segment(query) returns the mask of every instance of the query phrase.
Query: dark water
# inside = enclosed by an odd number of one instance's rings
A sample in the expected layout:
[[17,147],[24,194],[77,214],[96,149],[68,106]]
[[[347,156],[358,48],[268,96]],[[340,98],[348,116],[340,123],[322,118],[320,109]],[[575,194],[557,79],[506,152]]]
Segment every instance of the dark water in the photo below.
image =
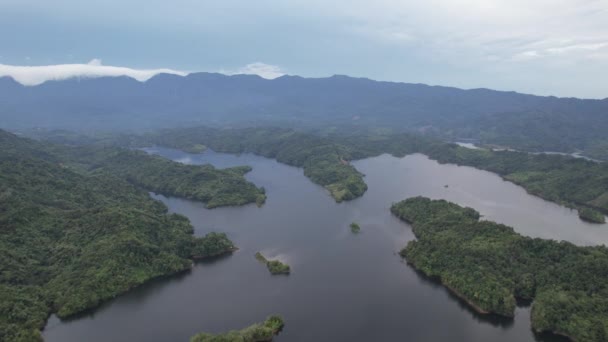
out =
[[[535,337],[530,329],[529,308],[518,308],[514,320],[482,316],[474,313],[439,285],[416,273],[395,254],[413,237],[410,227],[393,217],[388,210],[392,202],[417,195],[446,199],[476,208],[487,218],[514,226],[518,231],[531,236],[569,240],[578,244],[607,244],[608,226],[585,224],[570,210],[526,194],[524,190],[489,173],[466,167],[438,164],[421,155],[396,158],[386,155],[356,162],[355,166],[365,174],[369,190],[362,198],[337,205],[324,189],[309,182],[301,170],[253,155],[234,156],[209,152],[202,155],[191,155],[173,150],[158,149],[151,151],[172,159],[195,164],[209,162],[219,167],[248,164],[254,170],[246,177],[267,190],[268,200],[262,208],[251,206],[208,210],[198,203],[159,196],[171,210],[189,216],[199,236],[214,230],[225,232],[241,249],[232,255],[196,265],[191,272],[145,285],[108,303],[93,313],[65,323],[52,316],[44,332],[45,340],[53,342],[92,341],[187,341],[190,336],[200,331],[219,332],[240,328],[262,320],[270,314],[280,314],[286,319],[286,327],[276,341],[560,341],[555,337]],[[256,251],[291,264],[291,276],[273,276],[253,257]],[[361,225],[362,231],[357,236],[350,232],[349,224],[354,221]]]

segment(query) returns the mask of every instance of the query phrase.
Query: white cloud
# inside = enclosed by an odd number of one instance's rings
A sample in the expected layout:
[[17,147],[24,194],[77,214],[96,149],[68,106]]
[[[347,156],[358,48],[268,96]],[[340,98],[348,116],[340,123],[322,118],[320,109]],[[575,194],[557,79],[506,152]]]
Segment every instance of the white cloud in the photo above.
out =
[[598,57],[598,50],[608,50],[608,2],[601,0],[416,0],[409,1],[395,0],[378,0],[371,2],[364,0],[335,0],[330,7],[323,0],[293,0],[301,7],[299,11],[321,12],[325,17],[344,18],[347,31],[365,38],[404,47],[414,45],[417,54],[438,59],[449,63],[474,65],[478,62],[488,61],[487,56],[492,56],[492,60],[512,61],[516,62],[546,59],[555,60],[583,61],[592,56]]
[[94,59],[86,64],[70,64],[39,66],[19,66],[0,64],[0,77],[8,76],[20,83],[27,86],[31,86],[38,85],[50,80],[63,80],[71,78],[92,78],[110,76],[114,77],[119,76],[127,76],[143,82],[160,73],[174,74],[183,76],[187,75],[187,73],[170,69],[133,69],[124,67],[108,66],[102,65],[101,59]]
[[531,50],[530,51],[526,51],[519,53],[515,54],[512,59],[512,60],[517,61],[523,61],[535,59],[539,57],[540,56],[538,52],[539,51]]
[[550,48],[545,51],[553,54],[559,54],[578,51],[596,51],[608,47],[608,42],[602,42],[604,43],[582,44],[576,44],[557,47]]
[[259,62],[255,62],[242,67],[235,71],[220,71],[220,72],[228,75],[245,74],[249,74],[258,75],[261,77],[268,79],[273,79],[285,75],[285,73],[280,67],[275,65],[271,65]]

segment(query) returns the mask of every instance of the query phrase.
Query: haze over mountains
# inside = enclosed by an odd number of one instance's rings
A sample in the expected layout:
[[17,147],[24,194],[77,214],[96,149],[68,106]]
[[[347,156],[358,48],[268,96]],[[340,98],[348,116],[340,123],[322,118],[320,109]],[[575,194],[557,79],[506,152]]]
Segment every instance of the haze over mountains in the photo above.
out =
[[405,83],[383,82],[338,75],[326,78],[306,78],[295,76],[284,76],[271,80],[254,75],[226,75],[214,73],[193,73],[186,76],[159,74],[144,82],[127,77],[73,78],[60,81],[49,81],[36,86],[25,86],[8,77],[0,78],[0,119],[3,127],[19,130],[34,127],[49,129],[92,130],[119,130],[143,131],[172,126],[201,125],[283,124],[306,128],[330,127],[337,124],[353,129],[366,128],[388,128],[393,131],[414,131],[435,135],[447,139],[473,139],[480,142],[530,150],[545,150],[569,152],[582,150],[594,156],[594,150],[605,150],[608,140],[605,133],[608,129],[608,99],[600,100],[546,97],[482,89],[463,90],[456,88]]

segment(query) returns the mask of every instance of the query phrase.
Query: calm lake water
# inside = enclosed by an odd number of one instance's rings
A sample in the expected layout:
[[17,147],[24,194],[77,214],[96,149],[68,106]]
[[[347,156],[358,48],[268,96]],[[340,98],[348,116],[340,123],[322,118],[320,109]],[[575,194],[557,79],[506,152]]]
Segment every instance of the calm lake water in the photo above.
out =
[[[247,154],[239,156],[208,152],[198,156],[159,147],[148,151],[181,162],[195,164],[210,163],[220,167],[251,165],[253,169],[246,178],[267,190],[268,200],[262,208],[253,205],[207,210],[202,204],[180,199],[157,196],[173,211],[190,217],[198,236],[213,231],[226,232],[240,249],[232,255],[197,264],[189,273],[154,281],[117,298],[91,313],[70,321],[61,321],[53,316],[44,331],[44,339],[51,342],[96,341],[187,341],[191,335],[203,331],[217,333],[245,327],[272,314],[282,314],[287,324],[277,341],[562,341],[553,336],[534,336],[530,328],[529,307],[518,307],[514,320],[476,315],[440,285],[418,274],[395,254],[414,237],[409,226],[390,215],[389,208],[392,203],[416,195],[445,199],[477,209],[486,218],[513,226],[519,232],[529,236],[567,240],[580,245],[608,244],[608,226],[588,224],[579,220],[574,211],[529,195],[522,189],[490,173],[467,167],[439,164],[422,155],[413,155],[401,158],[384,155],[355,162],[356,168],[364,173],[369,189],[362,198],[337,205],[324,189],[305,178],[301,169],[280,164],[273,160]],[[293,268],[290,276],[272,276],[253,256],[258,250],[268,257],[282,260]],[[357,235],[350,232],[349,223],[358,222],[362,229]]]

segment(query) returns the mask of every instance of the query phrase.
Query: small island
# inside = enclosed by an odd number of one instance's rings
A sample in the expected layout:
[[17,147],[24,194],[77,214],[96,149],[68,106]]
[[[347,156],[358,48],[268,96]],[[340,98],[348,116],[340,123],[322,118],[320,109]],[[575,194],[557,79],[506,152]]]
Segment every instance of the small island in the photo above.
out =
[[579,208],[578,211],[579,218],[587,222],[594,223],[602,224],[606,222],[605,217],[602,213],[596,210],[586,207],[582,207],[584,208]]
[[193,144],[193,145],[185,147],[182,150],[186,152],[196,154],[200,154],[204,153],[207,149],[207,148],[205,145],[201,144]]
[[271,274],[275,275],[282,274],[290,274],[290,266],[281,262],[277,260],[269,260],[264,257],[259,251],[255,255],[256,259],[266,265]]
[[360,232],[361,229],[358,223],[354,222],[353,222],[350,224],[351,232],[356,234]]
[[190,338],[190,342],[220,342],[231,341],[254,342],[267,342],[272,341],[273,337],[279,333],[284,326],[284,320],[279,316],[270,316],[262,323],[254,324],[241,330],[236,330],[223,334],[218,334],[200,333]]
[[234,252],[238,249],[228,237],[225,233],[212,232],[202,237],[193,237],[193,241],[191,251],[191,259],[198,260],[215,257]]

